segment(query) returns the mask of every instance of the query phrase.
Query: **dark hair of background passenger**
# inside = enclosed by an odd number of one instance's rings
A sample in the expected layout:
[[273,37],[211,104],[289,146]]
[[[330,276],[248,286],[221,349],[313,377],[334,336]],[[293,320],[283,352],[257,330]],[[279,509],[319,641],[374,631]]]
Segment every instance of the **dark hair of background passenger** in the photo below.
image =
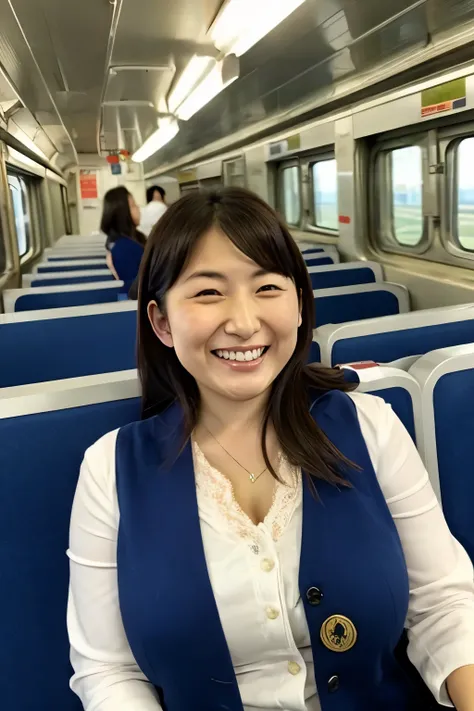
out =
[[100,228],[103,233],[107,235],[106,247],[109,248],[119,237],[128,237],[136,241],[143,246],[146,244],[146,238],[137,228],[133,221],[129,204],[129,200],[130,192],[123,186],[119,186],[108,191],[104,197],[103,211]]
[[178,279],[200,237],[214,226],[220,228],[238,249],[268,272],[281,274],[292,279],[301,298],[302,320],[294,353],[274,382],[264,417],[262,432],[262,449],[267,467],[277,479],[269,460],[265,442],[268,423],[272,421],[283,452],[291,463],[317,478],[336,484],[347,484],[340,469],[351,465],[326,436],[310,414],[310,402],[319,394],[332,390],[349,391],[355,387],[345,381],[341,370],[306,364],[312,337],[314,318],[314,297],[309,275],[302,255],[284,223],[272,208],[256,195],[244,189],[230,187],[209,191],[192,191],[170,206],[149,236],[139,276],[138,317],[138,363],[143,395],[143,418],[163,412],[172,402],[179,401],[184,413],[186,442],[199,420],[200,396],[196,381],[180,363],[173,348],[166,347],[156,336],[149,321],[147,308],[150,301],[155,300],[162,313],[166,314],[166,294]]
[[165,200],[166,194],[165,190],[160,186],[155,185],[150,187],[149,187],[146,192],[147,203],[149,203],[153,201],[155,192],[159,192],[163,201]]

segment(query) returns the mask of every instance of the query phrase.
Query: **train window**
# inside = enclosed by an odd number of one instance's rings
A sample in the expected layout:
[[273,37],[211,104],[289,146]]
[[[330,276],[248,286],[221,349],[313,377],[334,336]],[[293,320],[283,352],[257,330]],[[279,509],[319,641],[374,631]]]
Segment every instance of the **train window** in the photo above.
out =
[[337,167],[335,159],[317,161],[311,165],[311,170],[314,220],[315,226],[322,228],[336,230],[338,229],[338,206],[337,183]]
[[31,246],[31,233],[30,214],[28,202],[28,195],[26,183],[23,177],[15,174],[8,174],[8,181],[12,202],[15,221],[16,232],[18,248],[20,259],[24,257],[29,251]]
[[238,158],[223,162],[223,166],[224,184],[235,187],[246,187],[245,162],[244,158]]
[[421,242],[423,235],[423,216],[422,193],[423,185],[422,152],[421,147],[415,145],[396,149],[390,151],[391,173],[392,230],[394,237],[399,245],[412,247],[416,246]]
[[299,168],[295,165],[282,168],[281,188],[282,208],[285,219],[288,224],[294,226],[299,224],[301,216],[301,198],[299,176]]
[[457,147],[456,160],[457,158],[457,199],[455,207],[456,211],[456,216],[454,225],[456,229],[459,246],[463,249],[469,251],[474,251],[474,174],[473,170],[474,160],[474,137],[469,137],[460,141]]

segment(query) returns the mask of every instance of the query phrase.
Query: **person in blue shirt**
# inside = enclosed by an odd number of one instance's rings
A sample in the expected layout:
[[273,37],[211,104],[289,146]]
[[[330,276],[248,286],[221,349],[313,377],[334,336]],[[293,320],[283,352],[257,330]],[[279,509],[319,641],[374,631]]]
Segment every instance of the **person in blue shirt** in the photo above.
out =
[[140,210],[133,197],[123,185],[108,191],[105,196],[101,225],[101,229],[106,235],[107,263],[115,278],[124,282],[121,292],[126,296],[137,276],[143,255],[146,238],[137,228],[140,223]]

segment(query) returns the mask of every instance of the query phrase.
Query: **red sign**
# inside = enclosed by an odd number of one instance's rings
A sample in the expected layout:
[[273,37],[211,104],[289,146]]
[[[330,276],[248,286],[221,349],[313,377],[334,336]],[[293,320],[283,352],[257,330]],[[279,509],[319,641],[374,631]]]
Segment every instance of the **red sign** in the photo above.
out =
[[91,171],[81,170],[80,173],[80,187],[81,199],[85,200],[88,199],[98,199],[98,195],[97,176],[95,172]]
[[351,219],[350,216],[343,215],[339,215],[339,223],[344,224],[349,224],[351,223]]

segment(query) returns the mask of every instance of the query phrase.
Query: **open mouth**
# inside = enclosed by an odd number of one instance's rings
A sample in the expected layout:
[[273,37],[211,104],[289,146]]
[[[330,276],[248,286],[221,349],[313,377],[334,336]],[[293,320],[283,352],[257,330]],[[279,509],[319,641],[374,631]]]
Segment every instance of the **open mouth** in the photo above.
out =
[[270,346],[266,346],[253,349],[233,351],[234,350],[224,350],[218,349],[211,351],[215,356],[221,359],[240,362],[249,362],[257,360],[260,358],[269,350]]

